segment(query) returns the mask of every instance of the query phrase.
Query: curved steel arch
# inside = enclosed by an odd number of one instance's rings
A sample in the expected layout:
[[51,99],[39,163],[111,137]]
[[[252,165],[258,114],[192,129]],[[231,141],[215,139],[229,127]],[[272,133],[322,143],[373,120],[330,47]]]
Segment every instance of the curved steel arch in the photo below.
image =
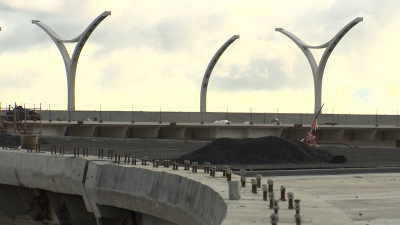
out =
[[[305,55],[308,60],[312,70],[314,82],[315,104],[314,109],[314,113],[318,112],[321,106],[322,82],[323,75],[326,64],[329,57],[331,53],[343,36],[353,27],[360,22],[363,21],[363,17],[358,17],[350,22],[343,28],[329,41],[324,44],[317,46],[312,46],[307,44],[303,42],[297,37],[291,33],[281,28],[277,28],[274,30],[281,32],[292,40],[302,51]],[[320,49],[322,48],[326,48],[320,60],[321,61],[318,66],[314,57],[309,49]]]
[[[111,15],[111,11],[105,11],[96,18],[85,30],[85,31],[75,38],[67,40],[62,38],[55,33],[52,29],[45,24],[37,20],[32,20],[32,23],[37,25],[45,31],[51,38],[58,48],[63,58],[66,70],[67,77],[68,99],[68,111],[75,111],[75,84],[76,70],[79,57],[83,47],[89,37],[98,24],[108,16]],[[73,43],[78,42],[76,45],[71,58],[70,57],[64,43]]]
[[223,44],[215,54],[211,60],[207,68],[203,77],[201,88],[200,99],[200,111],[202,112],[206,112],[206,100],[208,84],[210,77],[211,74],[217,62],[223,53],[235,40],[240,38],[240,36],[238,35],[234,35]]

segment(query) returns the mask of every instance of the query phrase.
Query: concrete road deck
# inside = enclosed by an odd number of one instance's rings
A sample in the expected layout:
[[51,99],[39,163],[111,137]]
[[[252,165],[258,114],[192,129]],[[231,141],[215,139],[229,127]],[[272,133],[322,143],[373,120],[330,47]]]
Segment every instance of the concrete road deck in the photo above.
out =
[[[318,176],[287,176],[269,177],[277,184],[286,186],[288,190],[294,192],[296,198],[301,198],[302,213],[304,217],[312,220],[312,224],[367,224],[371,225],[392,224],[400,224],[400,173],[381,173],[377,174],[328,175]],[[337,217],[341,216],[343,220],[339,221]]]
[[[375,173],[373,174],[329,175],[299,176],[279,176],[263,177],[262,183],[266,184],[268,179],[274,180],[274,188],[275,198],[279,198],[280,194],[279,190],[281,185],[287,187],[286,192],[293,192],[296,199],[301,199],[301,206],[302,224],[328,224],[332,225],[357,224],[379,225],[384,224],[400,224],[400,173]],[[203,173],[195,174],[180,171],[179,174],[186,176],[199,181],[204,184],[210,186],[221,195],[228,206],[228,211],[225,219],[221,224],[271,224],[269,216],[274,212],[268,206],[268,202],[262,200],[262,190],[258,188],[258,193],[254,195],[251,191],[251,185],[250,181],[252,177],[247,177],[246,188],[241,189],[241,200],[229,200],[226,179],[221,176],[223,174],[217,173],[217,178],[212,178]],[[279,220],[278,224],[295,224],[294,216],[296,212],[292,209],[288,209],[288,201],[279,201]],[[237,175],[231,180],[239,180]]]

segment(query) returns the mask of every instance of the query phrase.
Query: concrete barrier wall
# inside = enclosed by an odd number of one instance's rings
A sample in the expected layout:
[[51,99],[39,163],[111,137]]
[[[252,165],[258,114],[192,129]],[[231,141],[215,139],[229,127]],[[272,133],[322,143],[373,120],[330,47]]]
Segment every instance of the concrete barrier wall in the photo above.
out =
[[[175,174],[153,171],[147,168],[138,168],[105,164],[101,162],[91,162],[89,165],[85,187],[93,208],[97,205],[110,205],[116,207],[144,213],[173,222],[177,224],[220,224],[224,218],[227,210],[227,207],[220,195],[211,188],[198,182]],[[102,217],[99,211],[95,212],[96,217]]]
[[[115,208],[114,218],[121,217],[122,209],[141,213],[141,224],[220,224],[227,214],[227,207],[223,199],[214,189],[203,183],[184,176],[160,170],[155,170],[151,166],[117,165],[108,160],[99,159],[93,156],[81,157],[54,155],[47,153],[29,153],[21,151],[0,150],[0,190],[8,190],[7,196],[0,194],[0,210],[4,213],[3,207],[13,205],[7,213],[12,215],[25,212],[22,203],[32,205],[30,202],[38,191],[45,191],[49,200],[55,204],[54,211],[59,210],[63,201],[68,205],[70,217],[76,224],[108,224],[103,223]],[[12,203],[6,198],[9,194],[11,189],[16,196]],[[21,201],[14,201],[19,197]],[[110,210],[104,210],[107,206]],[[20,194],[25,193],[25,197]]]
[[[96,111],[51,111],[51,118],[54,122],[58,117],[64,117],[68,120],[73,120],[77,121],[89,118],[93,120],[101,121],[140,122],[184,122],[199,123],[202,121],[205,123],[212,123],[217,120],[228,120],[234,123],[243,123],[247,121],[255,123],[270,123],[272,119],[277,118],[284,124],[310,124],[314,118],[314,114],[294,114],[282,113],[278,114],[274,113],[231,113],[227,114],[226,112],[217,113],[213,112],[202,113],[198,112],[161,112],[161,118],[160,116],[160,112],[136,111],[132,112],[126,111],[106,111],[102,112]],[[339,114],[321,114],[318,119],[319,124],[331,123],[335,123],[339,125],[395,125],[399,124],[399,118],[395,115],[373,115]],[[43,110],[39,112],[44,120],[50,120],[50,112],[47,110]],[[1,109],[0,115],[6,115],[6,111]]]

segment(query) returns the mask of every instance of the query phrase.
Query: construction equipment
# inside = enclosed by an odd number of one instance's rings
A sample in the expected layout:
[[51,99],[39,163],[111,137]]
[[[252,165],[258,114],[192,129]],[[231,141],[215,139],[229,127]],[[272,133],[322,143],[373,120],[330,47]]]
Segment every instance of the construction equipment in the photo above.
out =
[[307,132],[307,135],[301,141],[311,146],[318,146],[315,141],[315,136],[313,135],[312,134],[313,129],[317,129],[317,119],[324,105],[325,104],[323,104],[311,124],[309,132]]
[[41,120],[41,115],[37,112],[35,108],[33,109],[25,108],[21,106],[15,106],[11,111],[12,106],[10,104],[9,107],[7,114],[6,112],[7,117],[7,121],[15,121],[32,120],[36,121],[37,120]]

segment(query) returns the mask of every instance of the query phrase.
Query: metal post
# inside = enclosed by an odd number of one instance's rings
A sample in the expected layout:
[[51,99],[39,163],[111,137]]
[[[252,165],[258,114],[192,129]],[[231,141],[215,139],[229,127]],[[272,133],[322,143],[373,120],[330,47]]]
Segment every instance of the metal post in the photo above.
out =
[[102,119],[101,107],[101,103],[100,106],[100,121],[98,122],[103,122]]
[[280,192],[281,190],[281,196],[280,200],[282,201],[286,201],[285,194],[286,187],[285,186],[281,186]]
[[160,119],[159,117],[159,123],[161,124],[162,123],[161,116],[161,105],[160,107],[160,117],[159,115]]
[[26,128],[26,113],[25,102],[24,105],[24,116],[25,126],[25,130]]
[[278,107],[277,109],[277,118],[279,122],[279,116]]
[[16,112],[16,102],[14,105],[14,124],[15,134],[17,134],[16,121],[17,123]]
[[[40,123],[40,136],[42,133],[42,120],[41,116],[39,117]],[[39,108],[40,112],[40,115],[42,115],[42,111],[41,102],[40,104],[40,110]],[[39,151],[40,153],[40,148]]]
[[134,118],[134,108],[132,104],[132,123],[135,123]]
[[256,179],[251,179],[252,187],[252,191],[250,191],[254,194],[257,194],[257,183]]
[[266,114],[265,116],[266,112],[264,112],[264,125],[266,122],[265,118]]
[[50,118],[49,122],[52,122],[51,109],[51,105],[49,103],[49,110]]
[[250,108],[251,112],[251,121],[250,123],[252,126],[253,122],[252,117],[253,119],[252,114],[252,108]]
[[201,124],[204,124],[202,112],[202,109],[200,109],[201,119]]

